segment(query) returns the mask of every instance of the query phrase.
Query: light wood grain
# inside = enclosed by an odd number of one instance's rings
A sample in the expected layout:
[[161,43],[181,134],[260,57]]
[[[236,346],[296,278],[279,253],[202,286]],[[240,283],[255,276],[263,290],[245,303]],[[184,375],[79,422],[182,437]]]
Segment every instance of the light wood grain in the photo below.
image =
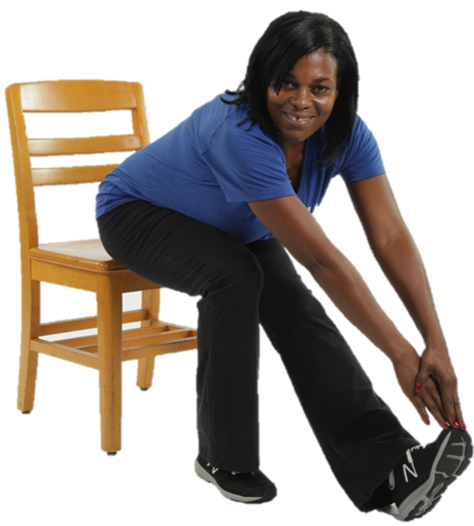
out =
[[71,155],[78,154],[93,154],[111,152],[117,152],[137,150],[142,147],[142,142],[140,136],[132,135],[122,135],[118,136],[104,136],[80,138],[28,139],[28,149],[31,156]]
[[[188,328],[159,321],[160,285],[135,274],[108,255],[99,240],[67,241],[59,243],[39,244],[34,187],[64,184],[76,184],[100,181],[118,165],[31,169],[31,156],[97,153],[112,151],[134,151],[150,143],[142,86],[137,83],[106,81],[65,80],[10,85],[6,91],[6,95],[17,189],[20,230],[22,285],[22,336],[17,408],[26,413],[33,409],[38,359],[38,354],[45,354],[98,370],[101,423],[101,448],[108,453],[115,453],[121,449],[122,361],[139,359],[138,385],[143,388],[151,387],[155,355],[196,348],[196,332]],[[27,137],[24,112],[65,112],[106,111],[119,109],[132,110],[133,135],[40,139]],[[97,316],[40,324],[40,285],[41,281],[93,292],[97,294]],[[122,293],[143,290],[143,309],[122,313]],[[73,336],[52,343],[41,337],[97,328],[97,335]],[[122,332],[122,323],[141,322],[142,327]]]
[[60,80],[58,81],[48,81],[22,84],[21,95],[21,104],[24,112],[69,112],[104,111],[137,108],[136,91],[136,83],[113,81],[81,80]]
[[33,186],[59,185],[66,184],[75,184],[84,183],[101,182],[105,176],[114,170],[119,165],[115,164],[108,165],[69,167],[45,168],[36,168],[32,169],[32,176]]

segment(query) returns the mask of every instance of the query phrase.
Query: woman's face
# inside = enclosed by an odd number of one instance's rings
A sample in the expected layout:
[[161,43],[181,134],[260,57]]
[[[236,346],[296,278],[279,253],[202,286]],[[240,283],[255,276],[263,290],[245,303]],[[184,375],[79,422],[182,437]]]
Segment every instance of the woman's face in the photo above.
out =
[[281,133],[280,140],[281,146],[290,146],[304,141],[311,135],[321,128],[328,119],[334,106],[338,94],[337,85],[337,61],[324,50],[320,49],[300,59],[285,79],[279,93],[274,90],[272,86],[267,88],[267,107],[273,122]]

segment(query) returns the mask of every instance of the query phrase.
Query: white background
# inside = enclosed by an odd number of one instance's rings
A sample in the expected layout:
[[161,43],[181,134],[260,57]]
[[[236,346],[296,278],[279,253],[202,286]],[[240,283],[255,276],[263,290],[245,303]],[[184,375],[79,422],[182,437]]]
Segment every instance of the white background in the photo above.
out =
[[[473,223],[471,149],[474,112],[472,101],[472,22],[471,2],[407,1],[249,1],[91,1],[73,2],[16,0],[0,7],[1,89],[12,83],[56,79],[103,79],[137,81],[143,83],[152,141],[189,115],[191,111],[227,88],[235,89],[244,76],[248,55],[270,21],[289,10],[303,9],[324,12],[339,21],[348,32],[357,54],[361,75],[359,112],[377,137],[389,176],[403,214],[422,253],[458,377],[467,426],[474,427],[472,370],[473,280],[472,227]],[[20,332],[20,254],[13,167],[5,104],[0,105],[2,275],[4,279],[1,307],[3,340],[0,365],[0,479],[1,489],[0,523],[14,526],[42,522],[50,525],[109,524],[203,524],[256,525],[266,523],[332,524],[347,521],[354,525],[388,523],[394,518],[376,512],[366,515],[358,512],[335,481],[307,423],[278,356],[262,336],[260,383],[261,467],[278,484],[279,498],[263,506],[245,506],[228,501],[194,475],[193,464],[197,451],[195,424],[195,351],[158,358],[152,389],[143,394],[135,385],[136,363],[127,362],[123,368],[123,450],[111,458],[100,450],[98,377],[95,371],[41,355],[39,364],[35,408],[28,417],[16,409]],[[334,243],[354,262],[385,310],[421,353],[422,343],[405,311],[374,262],[341,180],[334,181],[316,216]],[[348,340],[379,391],[410,432],[425,444],[438,435],[436,424],[426,427],[399,389],[390,362],[345,320],[313,282],[303,268],[302,276],[320,298]],[[41,242],[97,236],[94,218],[94,187],[86,191],[52,188],[38,191]],[[43,321],[93,314],[95,306],[93,295],[43,286]],[[472,473],[468,473],[446,493],[440,505],[424,519],[426,524],[444,524],[451,519],[471,521]],[[196,299],[168,291],[163,293],[163,319],[196,325]],[[127,306],[139,303],[136,295],[126,295]],[[38,122],[28,121],[30,132]]]

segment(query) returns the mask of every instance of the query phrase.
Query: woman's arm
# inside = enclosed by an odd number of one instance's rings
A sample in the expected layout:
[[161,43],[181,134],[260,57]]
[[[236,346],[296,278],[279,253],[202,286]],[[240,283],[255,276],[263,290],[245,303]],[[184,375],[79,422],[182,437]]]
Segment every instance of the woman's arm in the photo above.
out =
[[[294,258],[308,269],[314,278],[344,315],[392,360],[402,389],[418,411],[423,420],[427,423],[428,419],[425,407],[432,408],[442,405],[432,382],[427,382],[427,387],[417,396],[414,388],[416,375],[419,371],[420,359],[416,352],[397,329],[378,304],[360,275],[351,263],[345,257],[328,239],[319,225],[300,200],[294,196],[261,201],[249,202],[249,206],[258,218],[287,249]],[[446,417],[442,412],[433,410],[433,414],[442,426]]]
[[[424,267],[418,250],[402,218],[386,175],[347,184],[353,203],[362,223],[372,250],[379,264],[409,312],[424,340],[426,348],[422,355],[420,368],[415,381],[421,393],[427,387],[431,392],[431,398],[428,402],[429,408],[439,422],[442,415],[452,426],[464,425],[457,389],[457,380],[449,356],[448,350],[435,308],[433,299]],[[441,400],[436,395],[436,390],[429,380],[430,376],[438,382]]]
[[403,337],[378,304],[358,272],[350,262],[328,239],[317,222],[298,198],[292,196],[262,201],[250,202],[249,206],[258,218],[287,249],[294,258],[308,269],[314,278],[344,315],[393,361],[402,358],[411,346]]

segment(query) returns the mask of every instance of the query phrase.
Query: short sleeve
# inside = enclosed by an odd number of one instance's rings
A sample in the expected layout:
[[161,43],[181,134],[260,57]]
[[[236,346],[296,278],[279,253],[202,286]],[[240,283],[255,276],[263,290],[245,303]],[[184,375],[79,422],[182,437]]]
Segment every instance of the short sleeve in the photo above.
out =
[[349,144],[338,170],[344,181],[349,182],[356,181],[384,174],[385,170],[378,145],[372,133],[359,116],[356,116],[356,119]]
[[295,193],[286,172],[286,162],[282,149],[264,133],[257,125],[248,131],[248,125],[237,126],[238,120],[230,118],[226,120],[212,136],[207,150],[203,152],[203,157],[216,178],[222,189],[228,202],[241,202],[256,201],[294,195]]

